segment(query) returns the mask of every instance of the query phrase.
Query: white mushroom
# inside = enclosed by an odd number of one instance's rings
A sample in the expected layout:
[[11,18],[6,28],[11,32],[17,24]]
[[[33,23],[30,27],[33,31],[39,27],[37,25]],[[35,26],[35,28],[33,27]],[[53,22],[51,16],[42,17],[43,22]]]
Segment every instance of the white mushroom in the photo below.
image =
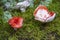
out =
[[35,20],[38,20],[42,22],[49,22],[53,20],[54,19],[56,14],[53,12],[49,12],[47,8],[45,7],[47,6],[39,5],[34,12]]

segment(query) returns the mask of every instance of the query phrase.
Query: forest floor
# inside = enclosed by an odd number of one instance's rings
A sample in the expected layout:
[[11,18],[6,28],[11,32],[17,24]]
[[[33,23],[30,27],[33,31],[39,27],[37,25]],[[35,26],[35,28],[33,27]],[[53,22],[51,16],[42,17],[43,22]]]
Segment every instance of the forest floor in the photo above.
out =
[[33,13],[35,9],[37,6],[33,8],[28,8],[25,13],[19,12],[21,11],[15,10],[11,11],[12,16],[20,16],[24,18],[24,20],[23,27],[19,29],[16,31],[12,28],[11,27],[8,23],[2,23],[5,21],[2,21],[3,17],[2,19],[3,11],[2,7],[0,7],[0,40],[60,40],[60,13],[59,15],[60,11],[60,0],[53,0],[53,1],[48,7],[49,11],[54,11],[56,14],[56,18],[51,22],[44,24],[39,21],[36,21],[34,18]]

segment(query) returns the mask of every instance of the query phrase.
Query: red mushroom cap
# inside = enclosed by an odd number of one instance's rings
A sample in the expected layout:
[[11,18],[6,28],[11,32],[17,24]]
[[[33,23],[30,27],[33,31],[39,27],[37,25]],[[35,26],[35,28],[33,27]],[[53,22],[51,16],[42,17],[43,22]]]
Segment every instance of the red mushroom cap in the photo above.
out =
[[23,18],[19,17],[15,17],[11,18],[8,22],[11,26],[11,27],[16,28],[21,28],[23,23]]
[[34,15],[35,16],[38,10],[43,9],[47,11],[48,13],[48,10],[46,6],[40,5],[35,9],[33,16]]

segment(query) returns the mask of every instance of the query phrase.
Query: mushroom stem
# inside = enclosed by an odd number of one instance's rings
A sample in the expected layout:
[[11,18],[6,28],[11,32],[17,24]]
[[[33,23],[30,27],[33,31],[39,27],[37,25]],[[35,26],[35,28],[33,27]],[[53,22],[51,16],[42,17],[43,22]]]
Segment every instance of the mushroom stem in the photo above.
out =
[[17,29],[18,28],[14,28],[15,32]]

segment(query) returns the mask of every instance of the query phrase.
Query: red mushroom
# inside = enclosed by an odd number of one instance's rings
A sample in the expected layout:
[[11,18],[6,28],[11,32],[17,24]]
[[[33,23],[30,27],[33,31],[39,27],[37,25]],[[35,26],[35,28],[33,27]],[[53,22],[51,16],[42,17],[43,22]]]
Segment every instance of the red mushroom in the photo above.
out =
[[23,23],[23,18],[19,17],[15,17],[11,18],[8,22],[11,26],[11,27],[15,29],[20,28],[22,27]]

